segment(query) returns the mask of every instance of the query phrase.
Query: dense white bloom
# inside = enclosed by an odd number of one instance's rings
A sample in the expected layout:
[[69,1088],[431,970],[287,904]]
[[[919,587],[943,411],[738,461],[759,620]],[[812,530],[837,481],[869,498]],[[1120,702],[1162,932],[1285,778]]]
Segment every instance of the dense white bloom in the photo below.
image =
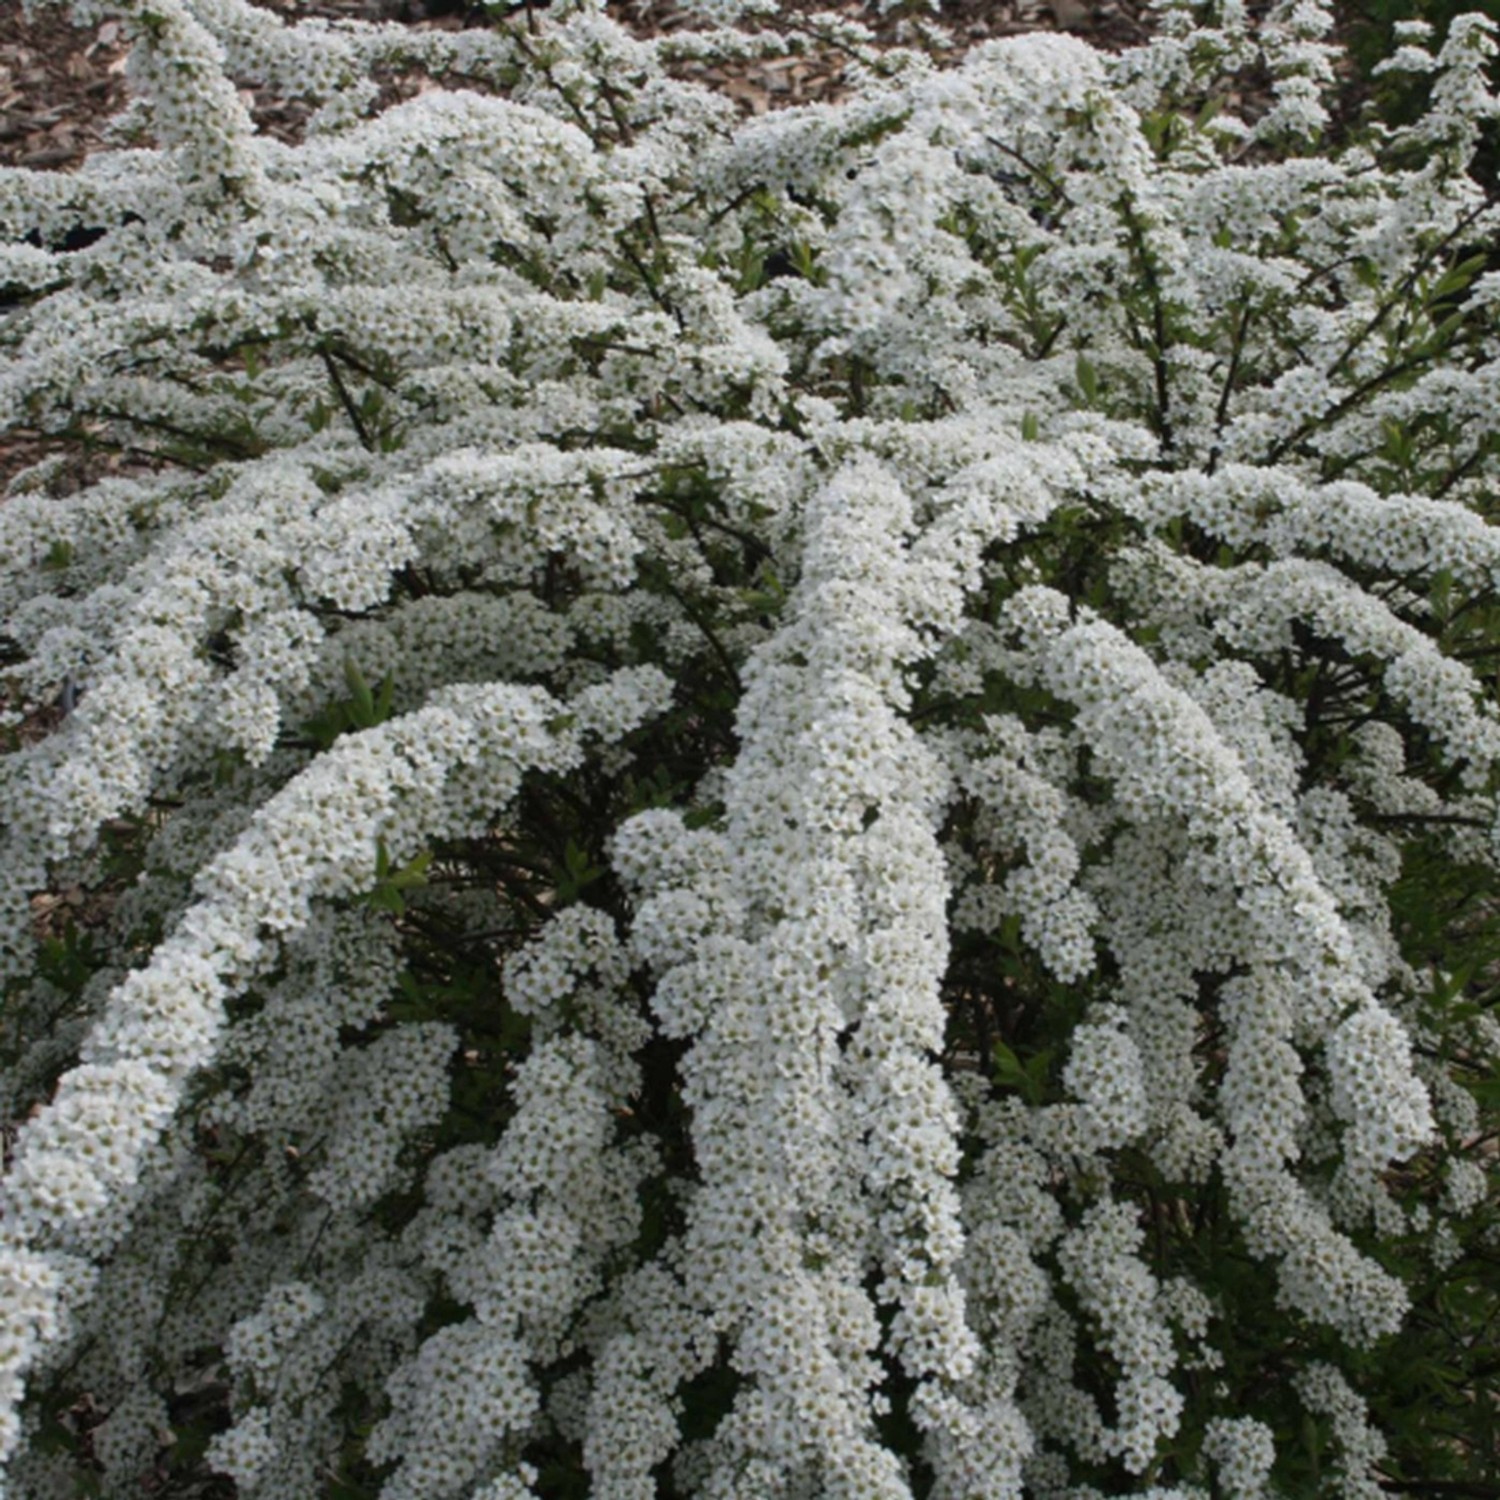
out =
[[1275,1454],[1274,1434],[1263,1424],[1251,1417],[1233,1419],[1217,1419],[1208,1426],[1204,1448],[1215,1464],[1217,1480],[1230,1500],[1257,1500],[1269,1494],[1268,1481]]
[[1089,1128],[1101,1146],[1122,1146],[1145,1127],[1147,1116],[1147,1100],[1139,1050],[1129,1036],[1108,1022],[1079,1026],[1073,1033],[1064,1081],[1070,1091],[1083,1102]]
[[275,1453],[274,1443],[269,1434],[267,1413],[263,1410],[255,1410],[247,1413],[229,1429],[214,1438],[208,1450],[208,1461],[216,1471],[231,1476],[244,1491],[253,1492],[261,1474]]
[[[1378,1376],[1422,1277],[1468,1278],[1490,1226],[1488,920],[1500,874],[1500,726],[1493,681],[1498,280],[1471,257],[1500,221],[1466,171],[1494,102],[1491,24],[1459,18],[1435,54],[1411,25],[1382,72],[1430,87],[1416,120],[1325,147],[1337,67],[1324,0],[1163,0],[1146,43],[1107,55],[1070,36],[999,37],[951,58],[928,17],[801,15],[755,0],[702,0],[688,25],[642,40],[585,0],[462,31],[287,18],[242,0],[75,0],[77,18],[121,17],[146,147],[100,151],[67,176],[0,168],[0,420],[59,449],[13,478],[0,511],[0,1089],[8,1108],[0,1202],[0,1449],[15,1495],[124,1494],[155,1466],[186,1493],[214,1470],[261,1500],[376,1491],[387,1500],[679,1494],[710,1500],[1267,1497],[1319,1470],[1358,1500],[1410,1467]],[[833,48],[847,97],[747,118],[697,80],[733,58],[793,71]],[[262,86],[313,111],[296,140],[258,132],[245,90]],[[435,85],[389,103],[392,73]]]
[[396,1476],[384,1486],[383,1493],[392,1497],[442,1497],[460,1492],[487,1466],[498,1444],[510,1433],[524,1429],[534,1413],[537,1398],[526,1375],[522,1346],[508,1334],[473,1321],[443,1328],[424,1343],[417,1357],[399,1370],[392,1383],[393,1413],[370,1437],[372,1458],[397,1461]]
[[1365,1402],[1337,1370],[1325,1363],[1314,1363],[1298,1376],[1297,1393],[1309,1411],[1329,1420],[1338,1456],[1337,1487],[1344,1500],[1373,1500],[1383,1492],[1371,1471],[1385,1454],[1385,1444],[1379,1433],[1368,1424]]

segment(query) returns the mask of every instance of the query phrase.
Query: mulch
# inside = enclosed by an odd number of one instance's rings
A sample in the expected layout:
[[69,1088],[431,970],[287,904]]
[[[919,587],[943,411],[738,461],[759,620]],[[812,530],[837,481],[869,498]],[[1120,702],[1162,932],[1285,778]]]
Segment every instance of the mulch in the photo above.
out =
[[17,0],[0,0],[0,163],[36,169],[59,169],[71,166],[104,144],[103,127],[126,104],[125,61],[120,22],[112,20],[86,28],[73,27],[61,10],[40,7],[28,17]]

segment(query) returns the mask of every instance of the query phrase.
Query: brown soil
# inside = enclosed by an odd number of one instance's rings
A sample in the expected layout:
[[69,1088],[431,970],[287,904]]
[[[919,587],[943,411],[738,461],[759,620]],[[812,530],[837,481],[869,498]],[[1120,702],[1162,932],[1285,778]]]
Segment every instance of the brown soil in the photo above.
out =
[[69,25],[62,10],[38,8],[30,17],[24,14],[19,0],[0,0],[0,163],[31,168],[52,169],[69,167],[102,144],[102,127],[125,103],[124,57],[118,22],[109,21],[97,27],[79,28]]

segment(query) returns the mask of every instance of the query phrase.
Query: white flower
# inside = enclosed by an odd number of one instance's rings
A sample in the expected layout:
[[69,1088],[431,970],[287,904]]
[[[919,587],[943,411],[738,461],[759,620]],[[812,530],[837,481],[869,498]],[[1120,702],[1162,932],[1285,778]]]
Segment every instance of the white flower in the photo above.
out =
[[[354,1465],[391,1500],[524,1500],[579,1464],[599,1496],[800,1497],[1082,1500],[1113,1469],[1159,1500],[1254,1500],[1306,1459],[1297,1422],[1234,1409],[1232,1339],[1292,1351],[1288,1388],[1332,1438],[1323,1473],[1345,1498],[1374,1495],[1384,1441],[1351,1381],[1406,1313],[1411,1235],[1447,1271],[1482,1224],[1489,1103],[1469,1086],[1500,1032],[1470,1005],[1471,912],[1411,907],[1461,877],[1482,909],[1500,864],[1500,718],[1485,658],[1500,552],[1491,521],[1499,279],[1452,271],[1500,222],[1464,170],[1495,104],[1491,24],[1405,25],[1386,69],[1420,77],[1431,101],[1415,121],[1341,144],[1325,131],[1338,73],[1326,0],[1162,2],[1149,40],[1115,55],[1047,34],[990,40],[941,65],[935,16],[774,18],[767,0],[702,0],[699,27],[633,37],[595,0],[555,0],[516,23],[454,31],[287,18],[241,0],[118,0],[142,148],[97,150],[75,174],[0,170],[0,420],[59,450],[16,476],[0,510],[0,1078],[9,1110],[0,1216],[0,1456],[16,1494],[120,1489],[183,1454],[158,1447],[166,1414],[203,1403],[213,1467],[261,1500],[313,1500]],[[748,118],[701,80],[749,67],[796,87],[812,47],[844,59],[841,99]],[[309,104],[298,137],[258,129],[252,89]],[[101,1418],[59,1457],[43,1418],[87,1396]],[[394,103],[384,81],[420,75],[441,84]],[[1193,1484],[1149,1478],[1169,1448]]]

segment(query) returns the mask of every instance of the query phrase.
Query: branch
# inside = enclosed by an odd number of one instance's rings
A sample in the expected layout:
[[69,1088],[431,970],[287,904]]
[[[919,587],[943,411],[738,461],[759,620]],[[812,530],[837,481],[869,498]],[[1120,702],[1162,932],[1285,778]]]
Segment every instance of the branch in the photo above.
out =
[[344,382],[331,352],[326,346],[320,345],[318,351],[343,408],[355,428],[361,445],[368,451],[374,451],[375,446],[368,430]]
[[1206,468],[1206,474],[1211,475],[1215,472],[1222,450],[1222,442],[1229,404],[1238,372],[1251,315],[1251,305],[1248,299],[1243,303],[1234,334],[1229,366],[1217,406],[1214,425],[1215,439]]

